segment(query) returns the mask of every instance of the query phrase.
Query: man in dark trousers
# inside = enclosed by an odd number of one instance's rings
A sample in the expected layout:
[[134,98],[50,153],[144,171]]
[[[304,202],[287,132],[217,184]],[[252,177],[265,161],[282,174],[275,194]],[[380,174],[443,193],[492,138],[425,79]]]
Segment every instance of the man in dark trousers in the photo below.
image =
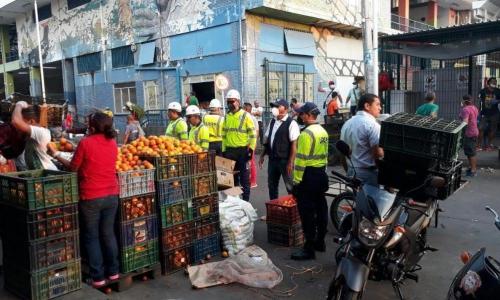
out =
[[278,198],[279,184],[280,177],[282,176],[288,193],[292,193],[293,182],[292,178],[293,166],[295,160],[297,140],[300,134],[300,130],[297,122],[288,115],[289,104],[286,100],[280,99],[275,102],[270,104],[273,118],[268,126],[264,135],[264,152],[260,155],[259,165],[262,170],[266,154],[269,156],[268,169],[268,182],[269,196],[270,200]]

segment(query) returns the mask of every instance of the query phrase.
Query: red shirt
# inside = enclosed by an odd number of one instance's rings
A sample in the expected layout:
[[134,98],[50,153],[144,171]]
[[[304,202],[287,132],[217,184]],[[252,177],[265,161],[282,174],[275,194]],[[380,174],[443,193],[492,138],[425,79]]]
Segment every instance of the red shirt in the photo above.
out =
[[80,142],[77,148],[71,163],[71,169],[78,172],[80,200],[91,200],[112,195],[119,195],[119,190],[115,167],[118,151],[117,145],[115,139],[106,139],[103,134],[95,134],[84,138]]

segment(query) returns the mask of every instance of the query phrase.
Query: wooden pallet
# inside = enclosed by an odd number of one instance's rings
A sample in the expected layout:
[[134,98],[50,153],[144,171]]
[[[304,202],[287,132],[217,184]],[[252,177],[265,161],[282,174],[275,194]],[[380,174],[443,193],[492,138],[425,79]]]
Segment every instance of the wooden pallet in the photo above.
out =
[[[120,292],[129,289],[134,281],[145,281],[151,279],[155,279],[161,275],[161,266],[159,262],[155,264],[147,267],[144,267],[129,273],[123,274],[120,273],[120,279],[113,281],[107,281],[106,285],[98,289],[103,293],[108,294],[113,291]],[[82,264],[83,278],[85,283],[91,285],[91,280],[88,274],[88,269],[86,265],[84,268]]]

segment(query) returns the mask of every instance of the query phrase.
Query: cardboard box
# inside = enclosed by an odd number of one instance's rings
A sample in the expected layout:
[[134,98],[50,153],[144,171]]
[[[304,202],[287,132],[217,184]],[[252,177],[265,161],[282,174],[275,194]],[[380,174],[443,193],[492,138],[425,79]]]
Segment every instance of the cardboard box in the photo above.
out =
[[235,161],[218,156],[216,156],[216,161],[215,159],[216,164],[217,176],[217,181],[218,185],[223,187],[225,188],[229,188],[234,187],[234,175]]

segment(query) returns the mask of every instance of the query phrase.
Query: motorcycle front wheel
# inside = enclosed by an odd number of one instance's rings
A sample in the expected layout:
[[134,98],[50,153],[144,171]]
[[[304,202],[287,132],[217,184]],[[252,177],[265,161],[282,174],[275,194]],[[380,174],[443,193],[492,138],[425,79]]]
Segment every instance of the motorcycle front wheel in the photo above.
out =
[[351,208],[355,206],[355,198],[353,192],[344,192],[334,197],[330,209],[330,217],[333,225],[337,231],[339,229],[340,223],[343,217],[350,212]]
[[361,299],[360,295],[359,293],[352,290],[341,280],[337,279],[338,280],[332,280],[329,287],[328,293],[327,300],[357,300]]

